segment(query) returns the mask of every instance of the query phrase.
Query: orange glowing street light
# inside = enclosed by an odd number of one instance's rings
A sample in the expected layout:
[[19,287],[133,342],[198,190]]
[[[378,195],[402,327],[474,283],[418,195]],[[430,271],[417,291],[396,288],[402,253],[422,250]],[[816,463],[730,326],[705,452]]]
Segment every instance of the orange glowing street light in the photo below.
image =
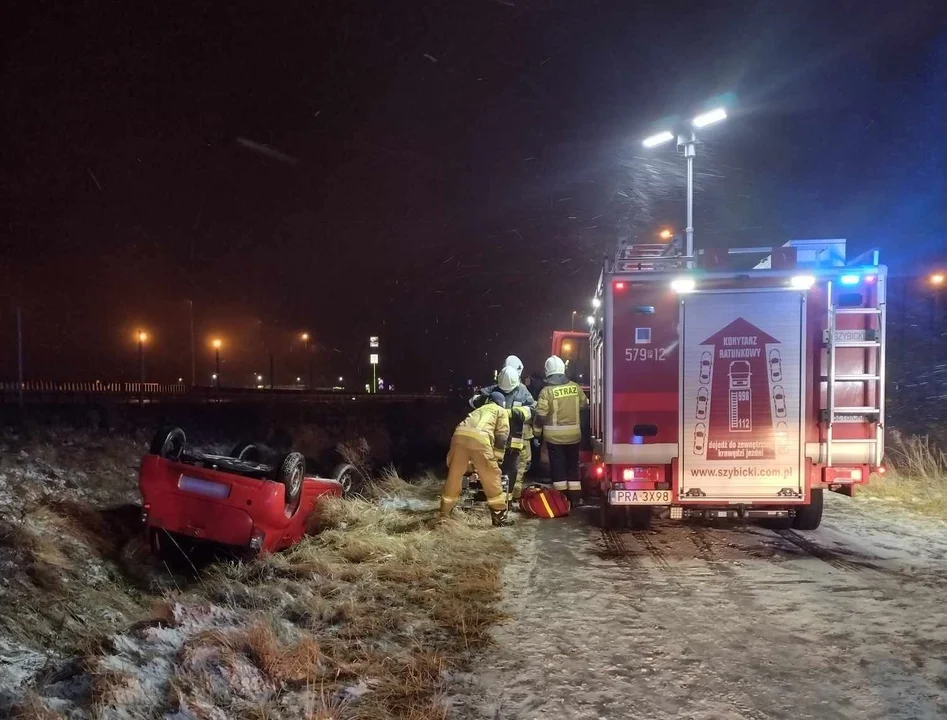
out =
[[140,372],[140,378],[141,386],[139,396],[140,405],[143,403],[143,397],[142,395],[145,382],[145,366],[144,347],[145,343],[148,339],[148,333],[142,330],[138,330],[137,335],[139,356]]
[[659,236],[662,240],[670,240],[673,235],[672,231],[666,228],[660,231]]
[[222,340],[219,338],[214,338],[211,343],[213,348],[215,349],[215,367],[216,371],[213,376],[214,383],[215,387],[219,387],[220,381],[220,350],[222,346]]
[[929,275],[929,281],[931,285],[936,286],[943,286],[947,280],[947,275],[941,272],[937,272]]

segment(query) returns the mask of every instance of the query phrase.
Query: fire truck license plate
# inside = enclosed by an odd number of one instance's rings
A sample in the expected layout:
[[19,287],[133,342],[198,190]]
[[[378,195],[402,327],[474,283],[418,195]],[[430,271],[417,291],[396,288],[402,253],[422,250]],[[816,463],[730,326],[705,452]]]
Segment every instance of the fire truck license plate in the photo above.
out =
[[611,490],[609,493],[609,504],[616,505],[669,505],[671,502],[671,490]]

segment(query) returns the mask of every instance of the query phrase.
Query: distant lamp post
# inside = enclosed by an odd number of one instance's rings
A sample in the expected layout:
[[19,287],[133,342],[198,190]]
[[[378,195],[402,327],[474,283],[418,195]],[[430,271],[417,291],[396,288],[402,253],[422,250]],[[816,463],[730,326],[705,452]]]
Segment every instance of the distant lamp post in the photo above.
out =
[[574,332],[575,328],[575,320],[578,312],[577,310],[573,310],[571,314],[571,328]]
[[947,290],[947,272],[936,271],[928,276],[928,283],[932,290],[931,323],[931,339],[933,354],[932,352],[934,364],[939,364],[940,360],[937,356],[936,348],[942,341],[944,333],[941,308],[942,296]]
[[[687,165],[687,219],[685,231],[686,235],[686,256],[692,259],[694,252],[693,237],[694,233],[693,216],[693,164],[696,151],[696,136],[693,129],[700,129],[719,122],[727,118],[727,114],[725,108],[717,108],[698,115],[691,120],[691,128],[677,133],[677,145],[683,152]],[[649,149],[662,145],[675,139],[675,134],[669,130],[665,130],[645,138],[642,143],[645,148]]]
[[215,351],[215,372],[213,376],[215,383],[215,387],[219,387],[220,373],[220,350],[222,346],[222,340],[218,338],[212,339],[212,345]]
[[375,352],[370,353],[369,360],[372,367],[372,383],[370,392],[377,392],[378,381],[377,374],[380,356],[379,350],[380,346],[380,341],[379,336],[370,336],[369,341],[370,350],[375,350]]
[[661,239],[666,241],[671,239],[673,236],[673,232],[669,229],[665,228],[660,231],[659,236]]
[[144,347],[148,339],[148,334],[143,331],[138,331],[137,336],[139,353],[140,375],[140,381],[143,386],[145,382],[145,370]]
[[301,341],[304,343],[308,357],[308,388],[310,391],[313,387],[313,358],[311,336],[309,332],[303,332],[300,336]]
[[143,405],[143,397],[145,381],[145,361],[144,348],[149,336],[145,331],[139,330],[137,334],[140,371],[139,405]]

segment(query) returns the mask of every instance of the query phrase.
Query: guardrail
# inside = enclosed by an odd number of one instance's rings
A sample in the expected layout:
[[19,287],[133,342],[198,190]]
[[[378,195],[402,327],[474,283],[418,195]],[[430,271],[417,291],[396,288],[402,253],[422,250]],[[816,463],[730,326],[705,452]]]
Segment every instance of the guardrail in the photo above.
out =
[[[417,401],[442,402],[454,397],[446,394],[411,394],[384,392],[370,393],[328,389],[278,388],[189,387],[183,384],[137,383],[56,382],[30,381],[22,384],[22,396],[25,403],[37,404],[62,403],[92,403],[99,399],[123,402],[140,402],[155,403],[173,401],[205,403],[224,402],[269,402],[274,400],[306,403],[335,403],[358,402],[392,403]],[[0,403],[9,404],[20,402],[21,388],[20,383],[0,382]]]

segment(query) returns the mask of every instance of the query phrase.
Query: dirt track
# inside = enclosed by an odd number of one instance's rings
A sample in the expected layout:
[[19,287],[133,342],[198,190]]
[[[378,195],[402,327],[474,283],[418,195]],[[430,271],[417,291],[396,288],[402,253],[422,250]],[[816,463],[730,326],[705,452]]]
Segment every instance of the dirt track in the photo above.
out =
[[521,522],[515,531],[521,551],[506,573],[507,609],[514,617],[496,633],[498,649],[453,701],[458,718],[697,718],[714,720],[780,718],[795,720],[843,718],[847,720],[947,718],[947,525],[891,514],[876,505],[831,496],[823,528],[812,533],[775,532],[756,526],[714,528],[661,521],[649,533],[605,533],[593,526],[597,512],[591,509],[567,520]]

